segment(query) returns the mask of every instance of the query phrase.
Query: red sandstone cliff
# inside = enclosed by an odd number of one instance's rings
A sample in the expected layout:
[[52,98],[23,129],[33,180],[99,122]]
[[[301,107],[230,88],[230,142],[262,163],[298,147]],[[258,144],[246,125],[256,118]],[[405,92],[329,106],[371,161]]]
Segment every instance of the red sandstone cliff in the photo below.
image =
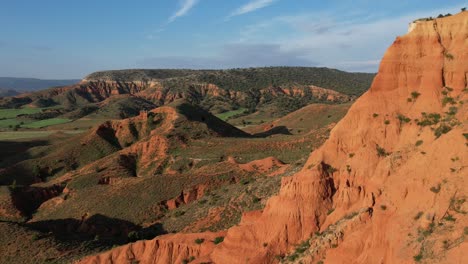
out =
[[[269,200],[264,211],[246,213],[239,225],[229,229],[223,243],[195,253],[194,263],[208,262],[219,263],[267,263],[288,262],[315,263],[321,259],[326,263],[412,263],[416,261],[431,263],[463,263],[468,247],[466,241],[468,221],[466,215],[468,211],[466,171],[468,164],[467,144],[468,129],[467,93],[468,65],[468,11],[454,16],[418,23],[410,33],[397,39],[385,54],[371,89],[354,104],[346,116],[332,131],[329,140],[318,150],[312,153],[302,171],[294,176],[283,179],[280,193]],[[184,256],[200,247],[193,241],[193,235],[167,235],[151,241],[144,241],[118,248],[104,254],[84,259],[80,263],[125,263],[131,257],[141,263],[179,263],[172,256]],[[159,242],[170,246],[156,246]]]

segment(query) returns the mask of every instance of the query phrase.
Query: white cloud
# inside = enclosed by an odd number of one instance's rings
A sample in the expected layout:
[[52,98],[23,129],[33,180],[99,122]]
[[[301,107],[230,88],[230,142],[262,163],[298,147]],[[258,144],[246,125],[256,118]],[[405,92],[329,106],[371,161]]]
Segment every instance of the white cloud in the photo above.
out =
[[183,0],[182,2],[181,0],[181,5],[179,9],[168,19],[168,23],[172,23],[173,22],[178,18],[186,15],[198,2],[198,0]]
[[251,0],[251,1],[235,10],[226,18],[228,19],[232,17],[241,15],[253,12],[259,9],[264,8],[272,4],[278,0]]
[[385,51],[392,43],[398,35],[406,34],[410,22],[420,17],[437,16],[437,14],[450,12],[456,13],[459,7],[414,12],[396,17],[387,17],[367,16],[360,14],[355,14],[345,17],[340,13],[306,13],[290,16],[279,16],[245,27],[240,30],[238,39],[240,43],[270,43],[278,45],[285,52],[295,52],[305,59],[317,62],[318,65],[350,71],[360,71],[373,72],[377,71],[379,63]]

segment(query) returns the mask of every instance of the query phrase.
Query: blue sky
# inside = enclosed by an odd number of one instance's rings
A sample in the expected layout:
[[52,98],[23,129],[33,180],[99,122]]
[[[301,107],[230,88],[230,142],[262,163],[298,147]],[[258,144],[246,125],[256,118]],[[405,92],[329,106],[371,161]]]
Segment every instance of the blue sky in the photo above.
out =
[[420,17],[435,16],[441,13],[456,13],[464,6],[468,6],[468,1],[443,0],[330,0],[326,1],[304,0],[142,0],[135,1],[111,0],[85,0],[75,1],[53,0],[0,0],[0,76],[48,78],[60,79],[71,78],[81,78],[93,71],[130,68],[221,68],[271,66],[325,66],[344,70],[373,72],[377,71],[379,61],[386,49],[398,35],[406,34],[409,21]]

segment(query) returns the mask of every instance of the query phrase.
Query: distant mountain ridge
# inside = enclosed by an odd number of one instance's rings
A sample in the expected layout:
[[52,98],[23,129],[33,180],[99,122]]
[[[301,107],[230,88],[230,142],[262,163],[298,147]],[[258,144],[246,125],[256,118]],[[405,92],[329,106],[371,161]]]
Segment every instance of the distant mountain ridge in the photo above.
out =
[[286,86],[290,87],[300,85],[313,85],[337,91],[349,95],[358,96],[365,92],[369,87],[376,74],[370,73],[352,73],[324,67],[260,67],[258,68],[243,68],[220,70],[201,70],[179,69],[131,69],[123,70],[101,71],[90,74],[83,79],[84,82],[140,82],[159,81],[164,80],[165,86],[171,87],[178,86],[182,88],[188,84],[199,83],[206,83],[213,84],[224,90],[243,91],[250,89],[256,90],[263,89],[270,86]]
[[65,86],[80,82],[80,80],[76,79],[52,80],[45,79],[27,78],[5,77],[0,77],[0,84],[1,90],[13,90],[19,92],[33,91],[59,86]]
[[328,68],[294,67],[269,67],[267,68],[253,68],[222,70],[189,70],[161,69],[145,70],[141,69],[105,71],[92,73],[79,82],[68,86],[62,86],[24,94],[14,97],[7,97],[0,99],[0,108],[15,108],[30,104],[42,107],[57,105],[62,106],[69,111],[89,106],[95,106],[108,99],[125,96],[136,97],[156,106],[167,105],[179,99],[183,99],[214,114],[243,109],[251,113],[265,107],[272,106],[275,113],[289,113],[311,103],[343,103],[352,101],[367,90],[371,84],[374,74],[364,73],[350,73]]

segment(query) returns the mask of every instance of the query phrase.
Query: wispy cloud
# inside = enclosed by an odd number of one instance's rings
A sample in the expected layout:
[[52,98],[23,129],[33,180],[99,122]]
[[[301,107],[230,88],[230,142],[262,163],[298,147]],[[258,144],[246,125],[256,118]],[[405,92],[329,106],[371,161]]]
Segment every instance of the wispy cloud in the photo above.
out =
[[184,16],[188,14],[188,12],[200,1],[198,0],[180,0],[180,6],[178,10],[171,16],[169,17],[167,21],[158,28],[151,33],[146,36],[146,38],[151,40],[159,38],[158,34],[164,31],[165,31],[167,26],[172,23],[179,18]]
[[171,23],[173,22],[180,17],[182,17],[186,15],[199,1],[200,0],[182,0],[180,6],[180,8],[169,18],[167,23]]
[[259,9],[264,8],[271,5],[272,4],[278,0],[251,0],[251,1],[235,10],[226,18],[227,20],[235,16],[237,16],[253,12]]

